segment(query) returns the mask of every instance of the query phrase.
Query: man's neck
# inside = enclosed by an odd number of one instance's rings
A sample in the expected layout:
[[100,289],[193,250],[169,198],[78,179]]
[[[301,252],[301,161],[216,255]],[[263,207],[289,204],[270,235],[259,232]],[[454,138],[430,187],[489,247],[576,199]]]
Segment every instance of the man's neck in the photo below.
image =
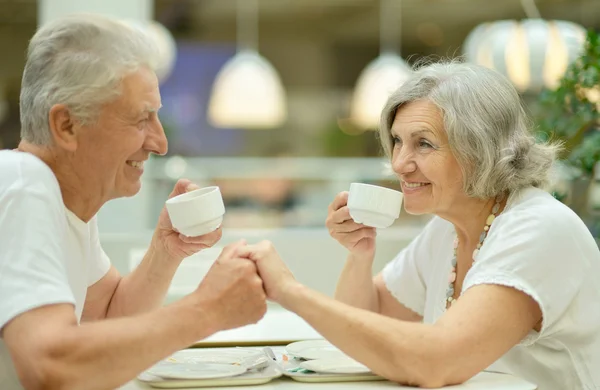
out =
[[100,191],[94,191],[91,187],[92,183],[88,183],[85,177],[78,171],[73,159],[66,155],[56,151],[53,147],[35,145],[21,140],[17,150],[23,152],[29,153],[37,157],[45,163],[53,172],[59,184],[60,189],[65,207],[86,223],[96,214],[104,202],[99,195]]

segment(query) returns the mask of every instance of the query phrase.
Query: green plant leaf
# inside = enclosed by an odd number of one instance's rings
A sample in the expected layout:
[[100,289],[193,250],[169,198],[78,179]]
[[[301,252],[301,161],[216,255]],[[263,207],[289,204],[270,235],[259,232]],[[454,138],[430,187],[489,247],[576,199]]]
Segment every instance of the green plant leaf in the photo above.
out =
[[600,37],[594,30],[589,30],[586,39],[581,55],[569,66],[556,89],[552,90],[545,90],[538,96],[535,116],[539,139],[561,141],[565,148],[560,156],[567,164],[580,169],[587,175],[591,175],[596,164],[600,159],[600,116],[599,110],[600,102],[590,102],[584,90],[600,86]]

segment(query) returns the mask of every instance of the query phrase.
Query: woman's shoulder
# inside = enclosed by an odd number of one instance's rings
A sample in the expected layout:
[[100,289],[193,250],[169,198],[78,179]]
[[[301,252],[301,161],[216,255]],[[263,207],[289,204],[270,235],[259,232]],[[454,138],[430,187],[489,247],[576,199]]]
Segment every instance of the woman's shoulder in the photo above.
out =
[[535,225],[539,228],[548,229],[569,230],[574,228],[587,230],[586,226],[578,215],[570,208],[556,199],[549,193],[539,188],[529,187],[511,195],[505,210],[498,218],[498,222],[514,224],[525,223],[529,225]]
[[589,229],[577,214],[567,206],[559,201],[543,190],[535,188],[527,188],[516,194],[511,195],[505,211],[499,215],[492,225],[489,238],[485,240],[504,246],[511,246],[524,244],[541,249],[549,255],[558,251],[569,251],[573,253],[582,252],[598,258],[598,247]]

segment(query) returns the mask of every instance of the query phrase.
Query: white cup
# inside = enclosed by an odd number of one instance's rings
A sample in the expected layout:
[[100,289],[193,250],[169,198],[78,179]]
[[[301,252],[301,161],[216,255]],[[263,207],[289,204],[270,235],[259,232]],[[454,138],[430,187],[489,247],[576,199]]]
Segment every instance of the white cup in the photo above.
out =
[[191,191],[166,200],[166,206],[172,225],[176,229],[182,234],[189,237],[204,235],[215,230],[222,224],[225,208],[219,187],[215,186],[211,186]]
[[386,228],[392,225],[399,216],[403,199],[403,195],[401,192],[387,188],[373,185],[360,183],[351,183],[347,205],[351,216],[354,221],[371,227],[380,228]]

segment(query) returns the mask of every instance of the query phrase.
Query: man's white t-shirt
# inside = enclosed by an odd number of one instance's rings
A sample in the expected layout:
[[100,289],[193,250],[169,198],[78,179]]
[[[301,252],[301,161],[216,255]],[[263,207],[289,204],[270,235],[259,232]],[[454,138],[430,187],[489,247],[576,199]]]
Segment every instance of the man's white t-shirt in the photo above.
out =
[[[547,193],[537,188],[529,188],[510,196],[504,212],[496,218],[474,264],[465,277],[462,293],[474,285],[491,284],[508,286],[529,294],[540,306],[543,316],[543,324],[539,333],[532,330],[528,336],[491,366],[489,370],[511,373],[537,384],[540,390],[600,389],[600,250],[586,226],[574,212]],[[425,323],[434,323],[445,313],[445,297],[453,254],[454,226],[448,222],[436,216],[415,240],[384,268],[383,275],[387,288],[400,303],[422,315]]]
[[[80,321],[88,287],[102,278],[110,268],[110,262],[100,245],[96,217],[85,223],[65,207],[57,179],[49,167],[36,157],[28,153],[4,150],[0,152],[0,329],[20,314],[45,305],[61,303],[73,304],[76,316]],[[4,341],[0,336],[0,389],[21,389],[13,365]]]

